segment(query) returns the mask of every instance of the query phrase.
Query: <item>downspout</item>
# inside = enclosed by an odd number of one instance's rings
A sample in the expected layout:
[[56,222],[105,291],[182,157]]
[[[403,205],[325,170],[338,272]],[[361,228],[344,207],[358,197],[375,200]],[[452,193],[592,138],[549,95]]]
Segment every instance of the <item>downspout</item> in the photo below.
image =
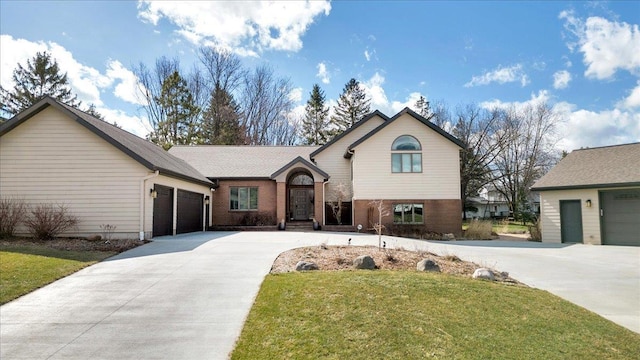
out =
[[154,173],[141,178],[140,183],[140,200],[139,223],[139,240],[141,241],[145,239],[144,232],[144,224],[145,202],[145,198],[146,194],[145,189],[145,184],[146,180],[159,176],[159,170],[156,170]]
[[323,220],[323,226],[326,226],[326,206],[325,197],[326,189],[325,185],[329,183],[331,181],[328,179],[323,182],[322,202]]

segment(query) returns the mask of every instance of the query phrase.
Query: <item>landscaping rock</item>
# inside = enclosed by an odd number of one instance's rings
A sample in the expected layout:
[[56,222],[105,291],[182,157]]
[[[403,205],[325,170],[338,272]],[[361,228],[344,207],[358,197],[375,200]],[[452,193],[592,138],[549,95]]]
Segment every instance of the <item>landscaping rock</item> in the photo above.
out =
[[376,268],[375,262],[373,258],[371,256],[367,255],[362,255],[353,260],[353,264],[356,269],[367,269],[371,270]]
[[494,281],[495,279],[493,272],[489,269],[485,268],[479,268],[474,271],[472,278],[479,279],[484,279]]
[[445,233],[444,235],[443,233],[442,239],[445,240],[455,240],[455,235],[452,233]]
[[317,270],[319,269],[316,263],[304,261],[299,261],[296,265],[295,271],[304,271]]
[[417,270],[420,271],[440,272],[440,269],[437,263],[430,259],[423,259],[417,263]]

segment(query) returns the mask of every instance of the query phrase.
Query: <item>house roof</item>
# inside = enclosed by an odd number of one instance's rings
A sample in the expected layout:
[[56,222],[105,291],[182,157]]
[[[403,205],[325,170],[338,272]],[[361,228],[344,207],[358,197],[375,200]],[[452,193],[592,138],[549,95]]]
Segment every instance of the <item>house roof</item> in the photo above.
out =
[[169,153],[186,161],[201,173],[210,178],[221,179],[271,179],[272,175],[298,157],[308,159],[310,153],[316,150],[319,146],[246,146],[210,145],[200,145],[198,146],[175,146],[170,149]]
[[570,153],[545,175],[535,183],[532,189],[537,191],[567,189],[632,186],[640,186],[640,142],[620,145],[576,150]]
[[168,153],[159,146],[77,109],[60,102],[49,96],[45,96],[35,104],[15,116],[8,121],[0,124],[0,137],[48,107],[51,106],[65,113],[78,123],[105,140],[150,170],[159,172],[164,175],[175,177],[209,186],[213,185],[210,181],[195,169],[184,161]]
[[297,164],[300,163],[315,171],[319,174],[323,176],[325,180],[328,180],[330,176],[325,172],[313,164],[302,157],[298,155],[298,157],[294,159],[272,174],[270,178],[274,179],[282,173]]
[[407,114],[411,116],[455,144],[463,149],[465,147],[462,141],[461,141],[442,129],[425,118],[407,107],[406,107],[390,119],[362,137],[348,147],[346,156],[344,157],[348,157],[349,151],[353,150],[357,146],[371,137],[402,116],[402,115]]
[[367,115],[353,125],[353,126],[336,136],[328,142],[323,145],[309,155],[312,160],[315,156],[341,139],[375,116],[381,117],[385,122],[389,120],[389,117],[377,110]]

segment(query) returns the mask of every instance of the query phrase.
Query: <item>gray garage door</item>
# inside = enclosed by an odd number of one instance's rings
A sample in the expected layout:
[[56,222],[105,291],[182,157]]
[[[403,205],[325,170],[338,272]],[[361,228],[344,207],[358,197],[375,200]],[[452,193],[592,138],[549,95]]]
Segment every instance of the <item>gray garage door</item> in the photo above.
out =
[[199,231],[203,231],[203,194],[182,190],[178,190],[177,195],[177,225],[176,233],[183,233]]
[[600,192],[600,197],[602,216],[602,228],[603,244],[612,245],[629,245],[640,246],[640,189],[605,191]]
[[152,237],[167,235],[173,235],[173,188],[163,186],[155,184],[154,189],[157,193],[157,197],[153,201],[153,230]]

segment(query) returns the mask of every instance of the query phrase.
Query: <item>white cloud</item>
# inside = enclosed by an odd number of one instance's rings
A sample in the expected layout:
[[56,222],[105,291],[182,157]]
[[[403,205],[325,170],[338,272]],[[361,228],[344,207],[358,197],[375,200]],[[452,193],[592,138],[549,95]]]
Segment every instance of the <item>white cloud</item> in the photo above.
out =
[[482,85],[487,85],[494,82],[501,84],[512,82],[520,82],[523,87],[527,85],[530,81],[528,76],[524,72],[521,64],[517,64],[509,67],[499,67],[492,71],[487,72],[481,75],[472,77],[471,81],[465,84],[464,87],[470,87]]
[[364,55],[367,61],[370,61],[371,55],[368,51],[369,50],[365,50],[364,53]]
[[138,95],[137,78],[133,72],[125,68],[118,60],[110,60],[107,65],[106,75],[110,78],[120,82],[116,85],[113,93],[117,97],[129,103],[140,105],[144,105],[147,103]]
[[200,45],[205,41],[244,54],[255,54],[267,50],[299,51],[302,47],[301,38],[317,16],[330,14],[331,6],[330,1],[273,1],[269,2],[239,1],[159,1],[143,0],[138,3],[138,14],[141,19],[155,25],[164,17],[178,27],[177,33],[194,43]]
[[316,75],[316,77],[320,78],[323,84],[328,84],[330,83],[330,75],[328,71],[325,63],[321,62],[317,64],[317,67],[318,71]]
[[297,103],[301,101],[302,99],[302,97],[303,89],[299,87],[297,88],[292,89],[289,95],[289,99]]
[[85,107],[91,104],[95,105],[97,110],[109,122],[116,122],[126,130],[143,137],[150,131],[146,119],[135,116],[131,116],[120,110],[116,110],[106,107],[100,95],[102,91],[113,88],[114,95],[123,100],[135,104],[140,104],[135,95],[135,75],[116,60],[109,60],[106,71],[103,75],[99,70],[82,64],[75,59],[72,53],[56,43],[50,42],[33,42],[23,39],[15,39],[9,35],[0,35],[0,83],[5,88],[10,88],[14,86],[12,75],[18,64],[26,65],[27,61],[33,58],[37,52],[50,52],[53,58],[58,62],[61,72],[66,73],[72,90]]
[[420,97],[425,95],[418,92],[413,92],[403,101],[399,101],[395,100],[391,102],[391,109],[394,114],[402,110],[406,107],[410,108],[415,111],[420,111],[415,106],[416,102],[420,99]]
[[564,27],[574,39],[567,42],[568,47],[572,52],[577,48],[583,55],[583,61],[586,66],[585,76],[598,79],[610,79],[618,70],[626,70],[633,74],[640,75],[640,31],[637,24],[629,24],[624,22],[610,21],[601,17],[589,17],[585,21],[575,16],[572,11],[562,11],[558,17],[565,20]]
[[553,86],[556,89],[563,89],[567,88],[572,78],[571,74],[567,71],[566,70],[562,70],[554,73],[553,76],[554,81]]
[[[582,109],[573,111],[569,111],[576,106],[564,106],[563,118],[566,120],[558,125],[560,137],[560,142],[555,146],[560,149],[569,151],[583,147],[593,147],[628,143],[640,141],[640,113],[616,109],[597,112]],[[563,109],[563,106],[557,109]]]
[[492,109],[507,109],[514,106],[516,110],[521,109],[525,107],[537,104],[544,102],[549,102],[550,98],[548,91],[544,90],[540,90],[537,95],[532,93],[530,99],[522,102],[504,102],[498,99],[482,102],[480,103],[480,107],[491,110]]
[[389,102],[387,98],[384,90],[382,86],[384,84],[385,78],[377,72],[368,80],[363,82],[362,81],[362,86],[368,96],[371,100],[371,109],[373,110],[377,109],[383,112],[387,111],[389,108]]
[[618,105],[618,107],[628,109],[636,108],[640,108],[640,80],[639,80],[636,87],[632,89],[628,97],[627,97],[621,101]]

